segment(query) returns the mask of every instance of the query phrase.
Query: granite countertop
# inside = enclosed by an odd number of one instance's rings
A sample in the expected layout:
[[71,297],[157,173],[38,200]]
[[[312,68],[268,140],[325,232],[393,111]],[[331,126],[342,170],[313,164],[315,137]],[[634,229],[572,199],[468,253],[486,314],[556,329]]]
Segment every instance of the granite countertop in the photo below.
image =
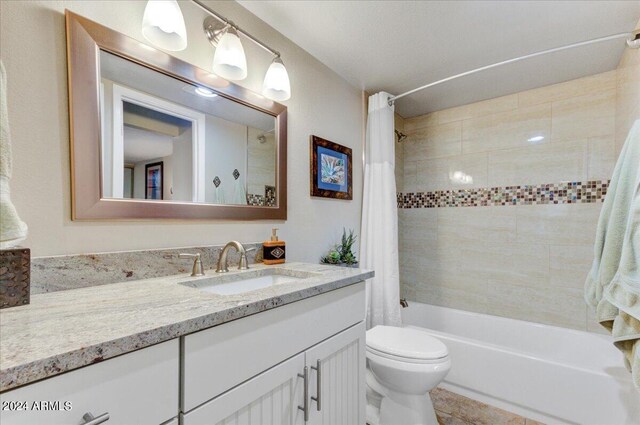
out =
[[[255,263],[248,271],[233,271],[221,276],[210,270],[206,277],[194,278],[184,275],[124,282],[31,296],[31,305],[0,310],[0,392],[210,327],[347,286],[372,277],[374,272],[358,269],[299,263],[288,263],[271,267]],[[190,281],[192,286],[197,286],[198,281],[214,278],[220,283],[235,280],[240,273],[252,277],[270,274],[278,270],[293,277],[293,281],[235,295],[216,295],[183,284]]]

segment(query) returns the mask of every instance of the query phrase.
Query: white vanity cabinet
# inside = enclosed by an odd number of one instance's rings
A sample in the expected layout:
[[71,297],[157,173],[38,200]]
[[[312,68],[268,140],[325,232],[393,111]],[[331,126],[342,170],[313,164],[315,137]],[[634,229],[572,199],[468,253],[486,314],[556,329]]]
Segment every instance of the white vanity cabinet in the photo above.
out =
[[[144,424],[155,425],[209,425],[220,424],[303,425],[307,424],[346,425],[364,424],[365,392],[365,283],[361,282],[235,320],[14,389],[0,394],[2,404],[28,402],[30,411],[0,410],[0,424],[5,425],[23,425],[27,424],[68,425],[95,424],[118,425]],[[33,410],[33,401],[46,402],[50,410]]]
[[[5,425],[78,425],[88,423],[103,423],[107,425],[162,424],[177,416],[178,410],[179,360],[179,341],[175,339],[56,376],[0,394],[3,409],[0,413],[0,424]],[[96,418],[93,422],[82,417],[87,413]],[[25,403],[28,410],[14,410]],[[33,402],[43,402],[38,405]]]
[[365,370],[364,283],[359,283],[183,337],[183,387],[182,408],[184,425],[237,424],[316,424],[347,425],[364,424],[365,390]]

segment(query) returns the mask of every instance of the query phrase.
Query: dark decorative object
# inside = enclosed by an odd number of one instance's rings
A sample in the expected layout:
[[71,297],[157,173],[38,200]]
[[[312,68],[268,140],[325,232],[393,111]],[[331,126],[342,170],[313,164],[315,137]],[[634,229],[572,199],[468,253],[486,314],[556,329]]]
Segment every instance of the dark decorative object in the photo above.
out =
[[17,247],[10,249],[0,250],[0,308],[5,308],[29,304],[30,300],[30,249]]
[[343,227],[343,233],[340,244],[336,244],[328,253],[328,254],[321,258],[321,263],[336,265],[347,267],[357,267],[358,261],[352,250],[356,237],[351,229],[348,235],[345,229]]
[[236,169],[234,169],[233,174],[234,179],[237,180],[239,178],[240,174],[238,170]]
[[162,200],[163,198],[163,161],[147,164],[145,166],[146,183],[145,199]]
[[265,185],[265,205],[273,207],[276,206],[276,188],[275,186]]
[[352,200],[352,149],[326,140],[316,136],[311,136],[311,191],[311,196],[323,197]]
[[213,180],[214,185],[216,188],[220,186],[221,182],[221,181],[217,175]]

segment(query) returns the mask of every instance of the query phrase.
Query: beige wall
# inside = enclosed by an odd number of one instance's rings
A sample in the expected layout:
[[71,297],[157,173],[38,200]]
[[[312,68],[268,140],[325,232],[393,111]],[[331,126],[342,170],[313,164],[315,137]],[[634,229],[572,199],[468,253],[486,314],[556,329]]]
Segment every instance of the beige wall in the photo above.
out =
[[[343,227],[359,230],[362,189],[362,100],[361,93],[315,59],[234,2],[207,2],[210,6],[282,53],[292,84],[292,98],[287,102],[289,117],[288,177],[289,209],[287,222],[254,222],[166,221],[85,223],[70,221],[69,164],[69,140],[63,11],[66,8],[142,41],[141,27],[145,1],[1,1],[0,52],[8,74],[8,105],[13,139],[14,169],[12,197],[21,217],[29,226],[29,237],[24,245],[31,248],[34,256],[218,244],[234,239],[246,242],[268,240],[271,227],[279,227],[281,236],[288,243],[287,258],[314,262],[340,235]],[[354,201],[313,199],[309,196],[309,134],[314,134],[353,148]],[[189,48],[174,55],[209,70],[214,52],[201,31],[204,14],[192,2],[180,1],[188,28]],[[256,92],[261,90],[262,80],[271,58],[264,51],[247,41],[243,41],[248,58],[249,76],[241,84]]]
[[[640,69],[637,62],[640,52],[628,50],[620,69],[568,82],[438,112],[405,120],[404,129],[411,137],[404,145],[403,191],[410,192],[552,183],[567,181],[603,180],[610,178],[620,146],[616,141],[624,140],[632,116],[638,117]],[[400,251],[402,292],[407,298],[438,305],[584,330],[600,330],[591,318],[583,298],[583,284],[592,260],[592,246],[601,203],[577,204],[400,209]],[[472,183],[463,184],[450,180],[450,172],[461,171],[473,179]],[[545,136],[539,143],[527,142],[533,136]]]

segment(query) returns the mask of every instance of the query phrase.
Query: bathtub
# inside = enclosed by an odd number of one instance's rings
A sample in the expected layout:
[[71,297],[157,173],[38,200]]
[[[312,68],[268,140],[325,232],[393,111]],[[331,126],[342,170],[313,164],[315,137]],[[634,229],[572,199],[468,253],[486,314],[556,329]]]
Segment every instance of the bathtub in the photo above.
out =
[[619,425],[640,424],[640,393],[634,389],[630,376],[623,364],[622,354],[612,345],[611,338],[607,336],[517,320],[457,310],[409,301],[409,307],[402,310],[404,325],[419,328],[443,341],[448,347],[453,366],[441,387],[459,394],[529,418],[552,424]]

